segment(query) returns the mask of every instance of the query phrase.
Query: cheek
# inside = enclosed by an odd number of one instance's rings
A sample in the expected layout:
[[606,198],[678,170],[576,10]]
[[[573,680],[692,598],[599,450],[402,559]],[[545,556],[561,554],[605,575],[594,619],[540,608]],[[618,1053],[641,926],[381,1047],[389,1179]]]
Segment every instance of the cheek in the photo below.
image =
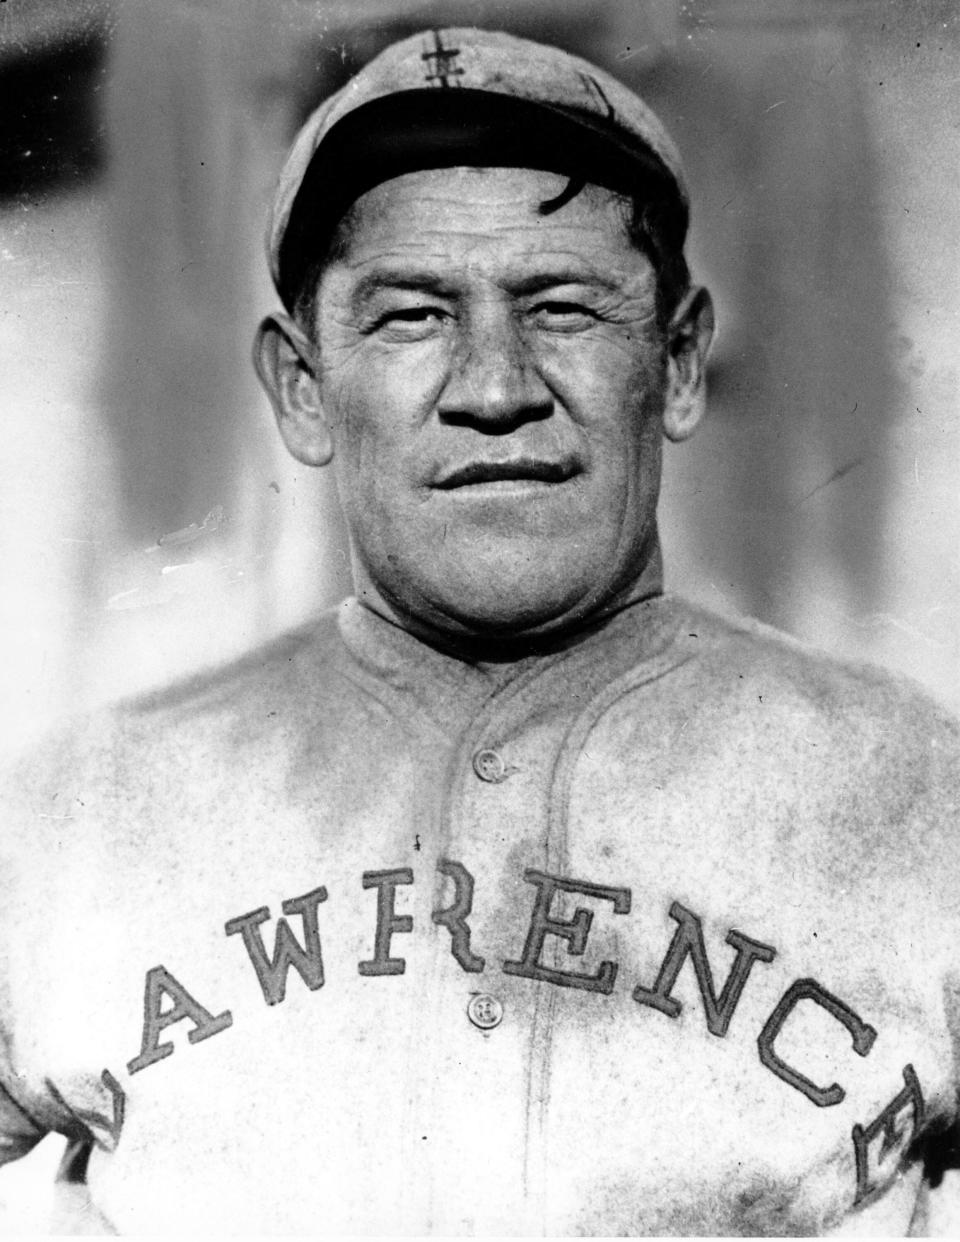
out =
[[590,451],[592,469],[600,470],[612,485],[615,481],[628,490],[651,467],[655,468],[659,460],[665,379],[659,358],[653,349],[606,348],[580,357],[575,366],[555,370],[554,390],[579,422]]
[[333,371],[324,384],[325,407],[330,415],[335,437],[335,445],[355,461],[358,455],[401,454],[405,447],[412,444],[430,409],[438,386],[436,379],[438,360],[426,350],[408,350],[403,353],[371,356],[363,351],[351,358],[349,365]]
[[569,410],[576,410],[581,420],[608,427],[623,420],[623,432],[633,424],[637,416],[662,403],[665,386],[665,363],[656,341],[639,327],[635,332],[619,327],[602,333],[557,338],[539,342],[534,352],[534,362],[554,393]]
[[387,543],[395,526],[415,504],[416,438],[409,409],[394,385],[382,384],[377,376],[367,376],[363,382],[350,385],[338,403],[333,426],[333,466],[339,497],[349,524],[365,542]]
[[608,524],[619,529],[619,540],[633,541],[644,536],[659,496],[663,446],[662,431],[662,390],[656,376],[639,373],[629,388],[609,387],[604,394],[608,416],[593,427],[590,435],[593,461],[597,472],[596,478]]
[[382,383],[376,372],[368,372],[339,378],[339,383],[330,384],[325,394],[325,406],[333,435],[334,461],[339,476],[345,483],[352,482],[345,499],[376,477],[376,471],[370,472],[382,460],[391,457],[392,441],[401,422],[392,406],[392,393],[390,385]]

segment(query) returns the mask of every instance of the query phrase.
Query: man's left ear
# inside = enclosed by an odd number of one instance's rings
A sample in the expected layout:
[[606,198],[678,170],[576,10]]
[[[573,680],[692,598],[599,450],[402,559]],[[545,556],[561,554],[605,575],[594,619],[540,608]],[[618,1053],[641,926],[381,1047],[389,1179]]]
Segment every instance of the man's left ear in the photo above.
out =
[[705,371],[706,359],[714,331],[714,309],[709,292],[704,287],[695,287],[684,297],[673,317],[668,332],[667,390],[665,398],[663,421],[664,435],[673,442],[681,442],[692,434],[705,412],[706,396]]

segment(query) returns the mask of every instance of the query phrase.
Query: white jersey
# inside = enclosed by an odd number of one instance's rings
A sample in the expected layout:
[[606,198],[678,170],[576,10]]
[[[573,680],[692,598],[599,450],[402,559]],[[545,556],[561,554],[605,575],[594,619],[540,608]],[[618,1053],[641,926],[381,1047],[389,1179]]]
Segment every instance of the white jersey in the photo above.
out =
[[117,1231],[653,1234],[820,1233],[869,1218],[878,1232],[903,1234],[921,1221],[938,1151],[957,1118],[960,1009],[957,729],[922,697],[884,674],[829,662],[757,625],[731,625],[667,597],[637,603],[578,640],[511,664],[473,667],[436,651],[357,604],[223,672],[69,728],[14,773],[6,804],[0,981],[0,1154],[12,1160],[52,1129],[90,1150],[84,1173],[93,1210]]

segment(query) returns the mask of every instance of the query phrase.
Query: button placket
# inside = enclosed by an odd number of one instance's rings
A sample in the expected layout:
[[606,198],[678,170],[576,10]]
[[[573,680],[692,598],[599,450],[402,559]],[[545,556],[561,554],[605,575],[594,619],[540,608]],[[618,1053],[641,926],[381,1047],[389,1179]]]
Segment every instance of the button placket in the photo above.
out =
[[484,748],[477,751],[473,757],[473,768],[475,773],[481,780],[491,783],[498,783],[504,779],[505,766],[502,757],[494,749]]
[[496,784],[500,784],[519,769],[515,766],[507,764],[499,752],[489,747],[484,747],[476,751],[473,756],[472,764],[475,775],[484,782]]
[[502,1003],[495,997],[486,993],[473,993],[467,1008],[467,1015],[472,1024],[479,1029],[485,1031],[492,1030],[499,1026],[503,1019],[504,1011]]

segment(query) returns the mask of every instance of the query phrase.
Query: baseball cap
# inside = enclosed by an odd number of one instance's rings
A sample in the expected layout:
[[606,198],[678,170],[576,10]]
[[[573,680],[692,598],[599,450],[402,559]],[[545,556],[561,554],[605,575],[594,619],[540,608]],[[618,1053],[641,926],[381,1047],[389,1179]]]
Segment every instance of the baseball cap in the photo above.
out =
[[472,28],[429,29],[390,45],[312,113],[298,135],[279,178],[268,231],[268,253],[273,281],[287,309],[291,311],[304,270],[321,252],[343,214],[363,192],[405,172],[462,165],[537,168],[596,183],[665,208],[659,214],[669,247],[681,250],[689,221],[689,200],[679,154],[657,117],[638,95],[605,71],[563,50],[498,31]]

